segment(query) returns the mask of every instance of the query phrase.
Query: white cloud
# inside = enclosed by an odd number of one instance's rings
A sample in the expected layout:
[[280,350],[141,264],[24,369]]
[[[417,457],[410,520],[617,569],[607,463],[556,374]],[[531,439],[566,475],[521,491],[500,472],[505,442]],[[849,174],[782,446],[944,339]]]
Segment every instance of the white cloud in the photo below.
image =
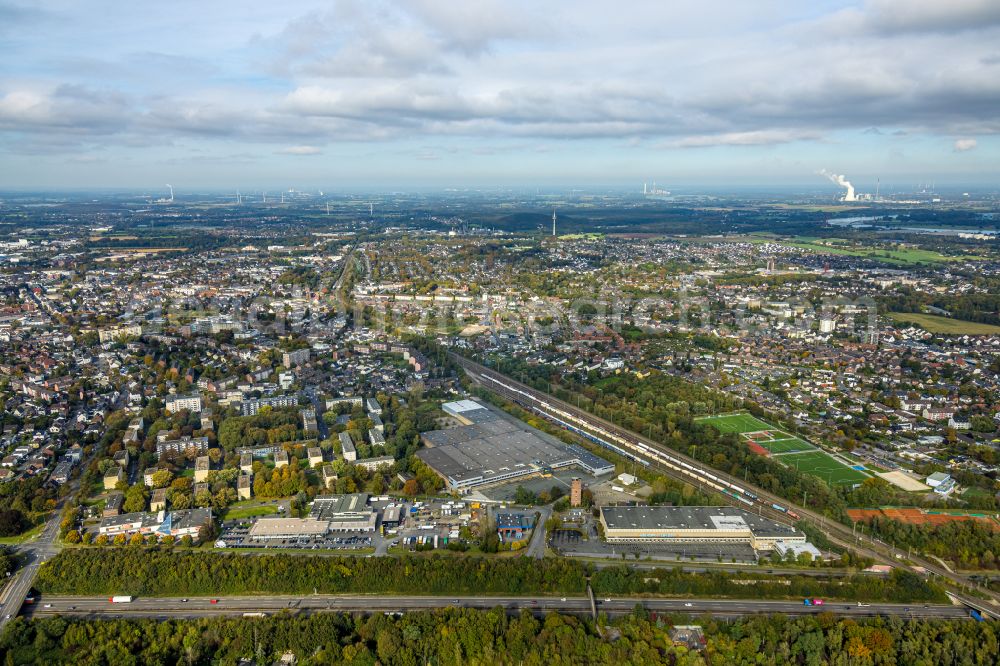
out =
[[317,155],[323,153],[319,147],[307,145],[298,145],[296,146],[292,146],[276,151],[278,154],[295,155],[305,156],[312,155]]
[[703,135],[684,138],[667,145],[672,147],[691,148],[718,146],[757,146],[783,144],[798,141],[814,141],[823,138],[818,132],[791,130],[763,130],[761,131],[726,133],[711,135]]
[[[50,153],[105,145],[144,160],[165,156],[168,147],[197,145],[227,156],[240,149],[258,154],[314,155],[342,144],[380,141],[410,156],[413,144],[440,145],[462,138],[472,156],[481,144],[499,153],[522,143],[549,145],[554,153],[614,144],[619,149],[746,147],[741,156],[769,146],[795,143],[793,151],[824,150],[857,135],[866,147],[934,138],[938,145],[958,137],[1000,135],[1000,78],[997,74],[1000,15],[999,0],[842,0],[839,9],[778,0],[743,3],[707,0],[694,4],[649,0],[625,7],[595,0],[557,0],[543,5],[522,0],[469,0],[459,3],[430,0],[306,0],[234,14],[224,3],[179,2],[149,9],[153,16],[123,6],[110,27],[96,13],[70,3],[41,17],[19,12],[17,39],[9,41],[0,86],[0,161],[19,144],[21,152],[43,144]],[[975,139],[958,139],[955,152],[975,149]]]

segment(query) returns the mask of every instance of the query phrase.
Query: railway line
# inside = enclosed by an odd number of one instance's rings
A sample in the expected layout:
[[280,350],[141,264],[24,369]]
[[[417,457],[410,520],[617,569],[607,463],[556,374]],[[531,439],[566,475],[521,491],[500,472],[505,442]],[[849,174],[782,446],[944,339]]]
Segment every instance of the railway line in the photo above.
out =
[[[616,425],[455,353],[449,352],[452,359],[459,364],[473,381],[538,415],[646,467],[655,467],[675,479],[686,482],[697,488],[719,494],[729,503],[779,521],[807,519],[819,526],[833,543],[852,549],[876,560],[894,566],[901,566],[893,550],[868,535],[857,536],[849,528],[805,507],[796,505],[674,450],[666,449],[663,445]],[[908,560],[958,587],[972,588],[976,585],[966,577],[954,573],[935,563],[910,555]],[[972,608],[998,616],[997,608],[962,594],[958,597]],[[996,604],[998,596],[990,591],[983,591]]]

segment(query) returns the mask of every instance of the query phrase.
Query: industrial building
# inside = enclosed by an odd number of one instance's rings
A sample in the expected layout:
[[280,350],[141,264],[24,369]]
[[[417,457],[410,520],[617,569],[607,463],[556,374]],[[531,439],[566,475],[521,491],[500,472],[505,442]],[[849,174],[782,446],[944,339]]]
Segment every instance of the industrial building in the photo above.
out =
[[368,504],[368,495],[364,493],[318,496],[314,500],[310,514],[312,518],[329,522],[328,532],[352,532],[357,531],[374,532],[377,520],[377,515],[373,508]]
[[329,525],[328,521],[318,520],[311,518],[292,518],[276,516],[275,517],[267,516],[256,520],[248,532],[248,537],[257,540],[291,539],[321,537],[327,534]]
[[604,506],[600,511],[600,522],[604,529],[605,538],[609,542],[644,543],[715,543],[748,544],[756,550],[773,550],[778,542],[789,545],[807,543],[805,534],[788,525],[733,507]]
[[523,476],[575,465],[595,476],[612,473],[614,465],[578,446],[569,445],[510,416],[474,400],[462,400],[442,405],[443,410],[460,422],[461,426],[422,433],[421,437],[426,448],[417,452],[417,456],[445,480],[451,490],[462,492],[477,486],[496,483]]

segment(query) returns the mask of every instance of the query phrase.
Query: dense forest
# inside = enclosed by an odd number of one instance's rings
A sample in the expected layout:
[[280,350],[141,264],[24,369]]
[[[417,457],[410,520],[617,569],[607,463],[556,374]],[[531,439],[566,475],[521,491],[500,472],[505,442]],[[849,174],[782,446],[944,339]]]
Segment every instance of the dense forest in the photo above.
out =
[[87,549],[67,549],[47,562],[39,571],[36,586],[41,592],[88,595],[127,594],[152,596],[166,595],[288,593],[293,594],[330,593],[407,594],[517,594],[525,592],[551,595],[584,594],[586,569],[581,564],[550,558],[545,560],[430,557],[379,558],[321,557],[278,555],[247,557],[242,555],[205,552],[174,552],[167,550],[133,548],[109,550]]
[[287,555],[248,557],[242,555],[152,548],[131,548],[110,550],[66,549],[40,569],[35,586],[43,593],[87,595],[131,594],[138,596],[167,596],[213,594],[330,594],[531,595],[584,595],[588,576],[596,594],[799,598],[813,596],[848,600],[945,601],[943,591],[911,573],[899,571],[885,578],[860,574],[824,576],[771,576],[760,573],[689,573],[670,568],[637,571],[623,565],[596,570],[578,561],[558,559],[455,557],[439,555],[392,558],[366,558]]
[[678,569],[637,570],[624,566],[601,569],[593,574],[591,583],[596,593],[619,595],[722,596],[737,598],[821,597],[860,601],[889,600],[902,603],[921,602],[946,602],[947,598],[942,590],[913,573],[897,569],[889,576],[882,578],[863,574],[837,575],[827,578],[808,576],[765,576],[758,573],[735,574],[724,572],[688,573]]
[[651,617],[642,611],[610,622],[602,617],[600,634],[592,621],[553,613],[539,619],[526,612],[510,617],[499,608],[486,611],[459,609],[409,613],[400,617],[382,615],[360,616],[326,613],[303,616],[282,615],[264,618],[218,618],[178,621],[131,620],[83,621],[56,617],[32,621],[16,618],[0,638],[0,656],[5,664],[51,664],[100,665],[235,664],[243,659],[272,664],[291,652],[302,666],[325,664],[458,665],[665,664],[787,664],[868,666],[873,664],[958,665],[996,664],[1000,658],[997,635],[992,624],[963,621],[932,621],[877,618],[857,621],[824,614],[799,618],[759,616],[731,622],[702,619],[705,642],[703,652],[674,644],[670,634],[674,623],[688,623],[688,618]]

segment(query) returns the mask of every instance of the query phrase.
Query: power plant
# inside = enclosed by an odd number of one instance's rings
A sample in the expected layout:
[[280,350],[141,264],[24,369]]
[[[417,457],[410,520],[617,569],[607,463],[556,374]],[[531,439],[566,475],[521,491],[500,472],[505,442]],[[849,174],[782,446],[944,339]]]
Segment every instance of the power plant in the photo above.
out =
[[844,175],[833,174],[823,169],[819,172],[828,178],[828,179],[846,189],[844,196],[840,200],[844,202],[854,202],[858,200],[855,194],[854,186],[848,181]]

